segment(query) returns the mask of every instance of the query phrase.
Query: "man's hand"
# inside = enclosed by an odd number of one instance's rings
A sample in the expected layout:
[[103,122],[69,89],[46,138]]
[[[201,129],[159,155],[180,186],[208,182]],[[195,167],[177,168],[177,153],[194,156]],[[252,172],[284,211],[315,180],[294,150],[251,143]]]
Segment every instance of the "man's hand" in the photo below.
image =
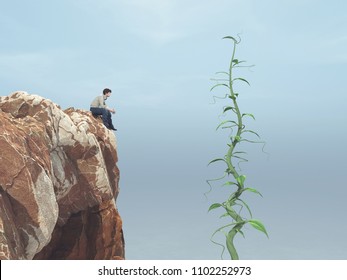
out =
[[115,114],[115,110],[113,109],[109,109],[111,108],[106,107],[107,110],[112,113]]

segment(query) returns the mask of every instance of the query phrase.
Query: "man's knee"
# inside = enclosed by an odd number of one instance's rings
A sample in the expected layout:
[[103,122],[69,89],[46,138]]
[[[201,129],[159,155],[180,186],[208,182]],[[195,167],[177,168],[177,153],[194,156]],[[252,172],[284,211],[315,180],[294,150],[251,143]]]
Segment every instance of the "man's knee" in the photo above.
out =
[[111,114],[108,110],[103,108],[102,111],[102,115],[108,117],[112,116],[111,115]]

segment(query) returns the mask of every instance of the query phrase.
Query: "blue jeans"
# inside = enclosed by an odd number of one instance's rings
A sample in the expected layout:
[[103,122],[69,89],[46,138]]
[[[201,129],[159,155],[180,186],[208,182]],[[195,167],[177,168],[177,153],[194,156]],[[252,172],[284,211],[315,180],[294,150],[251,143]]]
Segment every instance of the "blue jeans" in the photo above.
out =
[[91,107],[90,110],[94,116],[99,116],[101,114],[104,125],[108,128],[113,128],[113,126],[111,117],[111,113],[106,109],[105,108]]

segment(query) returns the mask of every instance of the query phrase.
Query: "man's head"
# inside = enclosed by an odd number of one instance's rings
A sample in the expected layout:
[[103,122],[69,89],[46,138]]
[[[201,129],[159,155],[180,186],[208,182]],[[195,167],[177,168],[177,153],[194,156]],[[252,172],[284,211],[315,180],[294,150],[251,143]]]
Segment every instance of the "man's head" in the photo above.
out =
[[112,91],[108,88],[105,88],[103,91],[103,95],[109,97],[110,96]]

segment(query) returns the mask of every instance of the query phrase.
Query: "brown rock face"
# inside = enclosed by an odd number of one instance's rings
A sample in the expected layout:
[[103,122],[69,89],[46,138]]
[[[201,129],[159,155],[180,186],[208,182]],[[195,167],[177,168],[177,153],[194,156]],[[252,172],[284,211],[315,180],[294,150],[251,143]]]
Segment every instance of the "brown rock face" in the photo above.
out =
[[117,167],[117,148],[115,135],[107,129],[87,111],[70,108],[64,111],[51,101],[36,95],[30,95],[24,92],[16,92],[9,96],[0,98],[0,259],[124,259],[124,243],[121,220],[116,205],[116,201],[119,190],[119,171]]

